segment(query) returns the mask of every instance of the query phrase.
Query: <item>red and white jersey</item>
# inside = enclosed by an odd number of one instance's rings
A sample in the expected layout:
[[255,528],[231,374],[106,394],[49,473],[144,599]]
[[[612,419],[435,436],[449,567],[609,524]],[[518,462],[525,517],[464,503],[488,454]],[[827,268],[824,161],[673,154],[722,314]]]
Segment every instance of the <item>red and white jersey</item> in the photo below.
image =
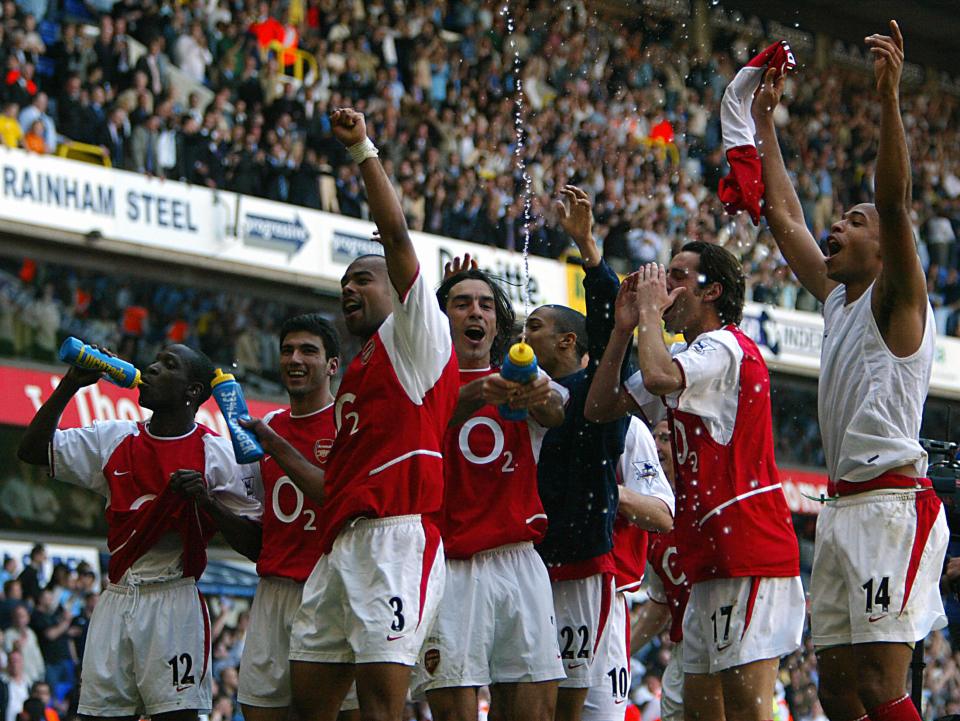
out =
[[[151,502],[168,487],[171,474],[180,468],[202,472],[209,490],[228,508],[239,515],[256,520],[261,517],[261,494],[259,473],[256,464],[238,466],[229,440],[198,424],[186,435],[170,438],[152,436],[149,431],[149,424],[130,421],[96,421],[92,426],[55,431],[50,447],[49,463],[51,477],[94,491],[106,498],[106,518],[108,526],[108,548],[113,554],[129,541],[137,531],[136,518],[148,511]],[[146,583],[182,577],[183,569],[183,549],[181,540],[175,533],[166,533],[157,544],[132,565],[128,573],[130,577]],[[122,522],[122,529],[132,529],[127,537],[119,537]],[[137,513],[130,524],[130,512]]]
[[[536,463],[546,429],[530,417],[524,421],[508,421],[500,417],[496,407],[488,404],[482,407],[462,424],[448,429],[444,440],[444,489],[442,510],[431,517],[441,530],[446,558],[467,559],[479,552],[508,544],[541,540],[546,532],[547,518],[539,498]],[[460,383],[464,385],[485,376],[499,373],[497,369],[488,368],[480,370],[460,370]]]
[[648,554],[648,562],[654,571],[654,576],[650,578],[648,592],[651,600],[657,603],[668,605],[671,616],[670,639],[675,643],[683,640],[683,619],[691,589],[690,580],[684,572],[677,546],[675,530],[665,534],[649,533]]
[[[287,578],[301,583],[306,580],[321,554],[318,541],[326,516],[323,509],[300,490],[270,455],[260,461],[264,495],[262,550],[257,565],[260,576],[275,576]],[[326,467],[336,434],[332,403],[322,409],[302,416],[293,415],[289,410],[280,411],[266,417],[265,422],[309,461],[322,468]]]
[[[700,335],[692,345],[674,344],[670,352],[684,376],[684,388],[662,400],[666,403],[673,439],[677,502],[676,531],[686,571],[693,583],[708,579],[750,576],[767,577],[789,577],[799,575],[799,549],[774,459],[768,370],[756,345],[735,326],[729,326]],[[654,397],[645,390],[639,372],[626,381],[627,389],[645,411],[652,410]]]
[[434,513],[440,508],[443,495],[443,437],[459,395],[459,369],[452,345],[448,320],[420,272],[402,299],[391,288],[393,311],[350,364],[342,380],[335,404],[336,438],[327,470],[326,526],[319,540],[321,553],[327,553],[344,524],[351,519]]
[[[630,490],[643,495],[660,499],[673,515],[675,508],[674,493],[660,465],[654,439],[646,424],[636,417],[631,417],[626,436],[624,450],[617,467],[617,481]],[[646,565],[648,538],[647,531],[629,522],[623,515],[618,513],[614,523],[613,552],[616,565],[616,576],[617,591],[636,591],[642,582]]]

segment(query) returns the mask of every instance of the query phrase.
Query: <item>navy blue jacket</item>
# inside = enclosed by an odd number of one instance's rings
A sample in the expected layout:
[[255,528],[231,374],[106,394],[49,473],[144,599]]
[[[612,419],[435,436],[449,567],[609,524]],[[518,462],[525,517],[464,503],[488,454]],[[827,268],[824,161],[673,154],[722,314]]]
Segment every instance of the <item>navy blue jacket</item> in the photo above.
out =
[[[585,402],[594,374],[614,328],[614,305],[620,283],[618,277],[603,260],[597,267],[587,269],[584,284],[586,295],[589,363],[586,369],[554,380],[568,389],[570,396],[562,425],[546,432],[538,463],[539,492],[548,520],[547,535],[537,548],[547,566],[588,560],[605,554],[612,550],[613,523],[618,505],[616,467],[623,452],[628,418],[608,423],[591,423],[584,418]],[[627,378],[631,366],[628,353],[621,371],[621,379]]]

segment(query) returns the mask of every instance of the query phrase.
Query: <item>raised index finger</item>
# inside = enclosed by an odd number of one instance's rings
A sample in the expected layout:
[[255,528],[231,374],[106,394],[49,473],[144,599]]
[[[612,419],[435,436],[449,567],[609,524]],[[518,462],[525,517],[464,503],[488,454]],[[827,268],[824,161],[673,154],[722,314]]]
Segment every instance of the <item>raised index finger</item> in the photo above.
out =
[[896,20],[890,20],[890,27],[892,36],[898,48],[902,51],[904,47],[903,37],[898,24]]

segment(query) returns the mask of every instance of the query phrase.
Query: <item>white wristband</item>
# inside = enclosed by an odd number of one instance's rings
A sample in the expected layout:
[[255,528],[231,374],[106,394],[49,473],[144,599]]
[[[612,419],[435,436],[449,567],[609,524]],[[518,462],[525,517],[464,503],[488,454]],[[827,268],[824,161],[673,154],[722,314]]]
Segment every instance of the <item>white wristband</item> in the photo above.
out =
[[378,149],[369,137],[365,137],[362,141],[348,147],[347,149],[354,163],[359,164],[370,158],[377,158],[379,154]]

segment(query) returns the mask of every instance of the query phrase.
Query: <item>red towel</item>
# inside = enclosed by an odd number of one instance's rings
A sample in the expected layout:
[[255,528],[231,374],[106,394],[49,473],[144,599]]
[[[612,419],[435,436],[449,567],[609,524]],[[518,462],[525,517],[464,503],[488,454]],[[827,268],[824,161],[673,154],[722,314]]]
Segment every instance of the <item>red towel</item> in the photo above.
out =
[[722,137],[727,160],[730,166],[730,173],[719,182],[718,195],[728,213],[748,212],[755,225],[759,224],[761,214],[760,203],[764,193],[760,158],[754,141],[755,127],[751,112],[754,94],[759,86],[764,72],[771,67],[777,67],[782,74],[796,68],[796,61],[787,41],[780,41],[771,45],[749,61],[736,75],[726,89],[721,104]]

